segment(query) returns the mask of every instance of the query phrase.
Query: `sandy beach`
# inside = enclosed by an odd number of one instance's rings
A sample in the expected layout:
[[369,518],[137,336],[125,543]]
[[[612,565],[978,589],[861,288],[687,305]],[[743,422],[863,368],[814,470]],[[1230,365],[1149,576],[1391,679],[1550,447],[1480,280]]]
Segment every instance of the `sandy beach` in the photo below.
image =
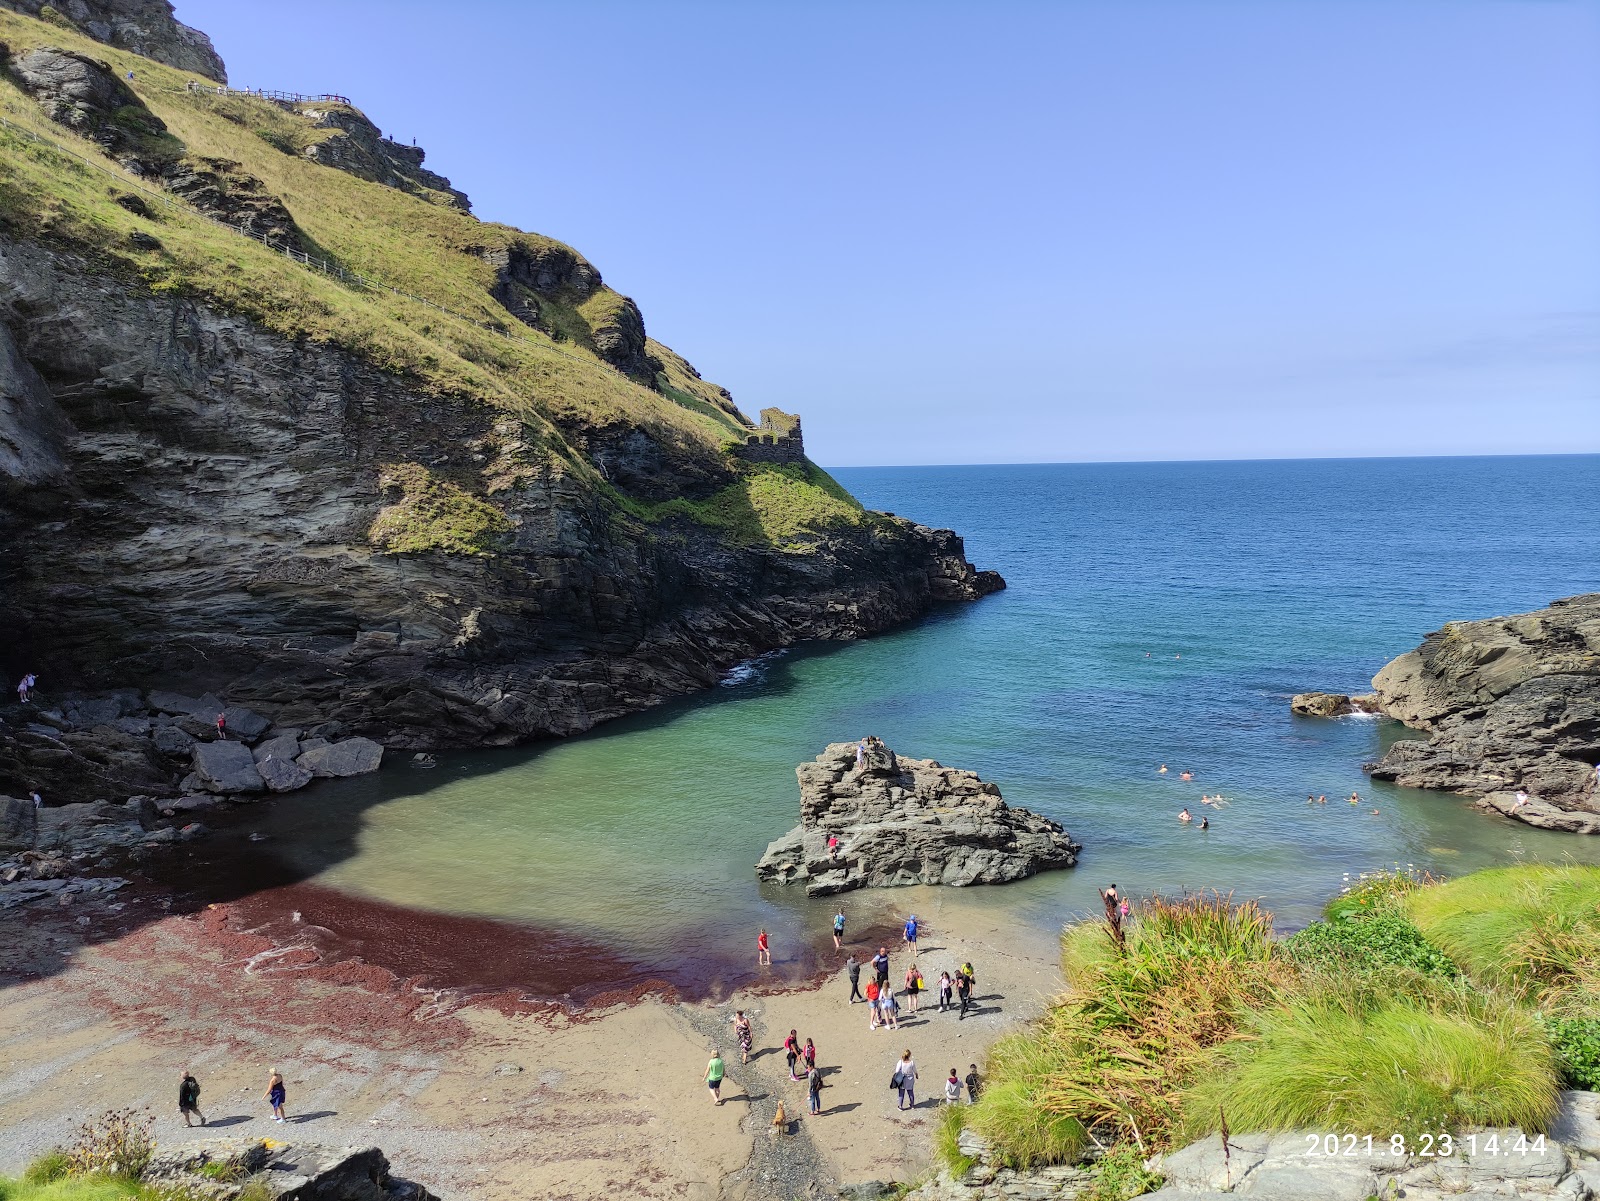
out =
[[[713,1003],[683,1003],[656,994],[599,1010],[569,1010],[507,992],[464,996],[423,986],[359,958],[326,962],[314,944],[242,929],[229,905],[160,918],[99,942],[91,935],[116,914],[85,911],[4,919],[0,960],[0,1173],[15,1172],[89,1116],[114,1107],[148,1108],[163,1143],[225,1134],[383,1147],[398,1174],[420,1180],[446,1197],[498,1198],[681,1197],[700,1199],[790,1197],[809,1187],[913,1178],[928,1167],[930,1130],[949,1067],[965,1072],[1002,1030],[1037,1013],[1061,985],[1053,938],[1006,920],[1004,910],[921,888],[904,890],[907,907],[929,917],[918,958],[928,979],[968,959],[977,967],[979,1008],[965,1020],[936,1012],[902,1016],[900,1031],[869,1030],[864,1005],[850,1005],[842,970],[811,986],[764,993],[759,987]],[[780,1044],[791,1027],[816,1041],[827,1075],[821,1116],[808,1117],[804,1085],[789,1080]],[[176,1081],[185,1065],[199,1076],[208,1129],[185,1129],[175,1110]],[[901,1114],[887,1085],[898,1055],[908,1047],[920,1068],[917,1109]],[[289,1082],[288,1125],[273,1124],[261,1095],[275,1066]],[[713,1105],[701,1080],[713,1044],[729,1062],[722,1107]],[[739,1007],[754,1021],[756,1056],[740,1066],[730,1020]],[[781,1138],[767,1133],[780,1099],[791,1123]],[[890,945],[894,981],[909,962],[903,945]],[[845,951],[865,961],[877,946],[847,943]],[[41,979],[37,969],[53,959],[66,965]]]

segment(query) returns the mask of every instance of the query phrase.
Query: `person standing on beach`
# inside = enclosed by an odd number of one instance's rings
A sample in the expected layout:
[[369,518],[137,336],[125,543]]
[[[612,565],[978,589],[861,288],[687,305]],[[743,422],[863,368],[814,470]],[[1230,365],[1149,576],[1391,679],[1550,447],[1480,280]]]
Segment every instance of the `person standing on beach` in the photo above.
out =
[[889,977],[889,957],[885,947],[880,946],[878,953],[871,962],[875,972],[878,985],[880,989],[887,985]]
[[898,1005],[892,989],[886,988],[880,992],[879,1005],[883,1022],[886,1028],[898,1029]]
[[953,983],[948,971],[941,971],[938,987],[939,997],[939,1012],[947,1012],[952,1005]]
[[753,1034],[751,1022],[742,1010],[738,1010],[733,1022],[740,1051],[742,1064],[748,1064],[750,1052],[753,1046]]
[[916,964],[913,961],[907,970],[904,982],[904,990],[908,1000],[908,1012],[916,1014],[918,1006],[918,997],[921,990],[922,979]]
[[959,1009],[958,1020],[963,1020],[971,1005],[972,991],[972,983],[964,973],[958,971],[955,980],[956,989],[959,997]]
[[714,1103],[719,1106],[723,1103],[720,1093],[720,1088],[725,1075],[725,1065],[718,1051],[714,1050],[707,1066],[704,1079]]
[[817,1052],[813,1040],[808,1037],[802,1050],[802,1062],[808,1071],[814,1070],[816,1066]]
[[914,957],[917,949],[917,941],[919,930],[919,925],[915,914],[911,914],[904,927],[903,939],[908,945]]
[[969,1067],[969,1072],[965,1079],[968,1094],[969,1102],[977,1103],[981,1087],[981,1082],[977,1065],[973,1062]]
[[893,1080],[898,1093],[899,1109],[903,1112],[908,1106],[913,1109],[916,1105],[915,1096],[915,1085],[918,1074],[910,1049],[906,1048],[897,1064]]
[[758,966],[771,966],[771,959],[768,935],[764,928],[759,930],[757,942],[758,952]]
[[799,1077],[796,1072],[796,1066],[801,1054],[801,1049],[796,1030],[792,1028],[783,1044],[790,1078],[797,1081]]
[[882,989],[876,980],[869,980],[866,990],[866,1000],[869,1006],[869,1029],[877,1029],[879,1009],[878,1004]]
[[189,1069],[185,1068],[180,1083],[178,1094],[178,1106],[187,1126],[192,1126],[191,1116],[198,1117],[202,1128],[206,1125],[206,1120],[198,1107],[200,1092],[200,1085]]
[[809,1111],[812,1116],[820,1116],[820,1091],[824,1085],[820,1069],[814,1066],[809,1069],[807,1081],[808,1087]]
[[957,1104],[961,1101],[962,1083],[956,1069],[953,1065],[945,1082],[945,1098],[947,1104]]
[[846,920],[842,909],[834,915],[833,922],[833,937],[836,949],[842,949],[842,940]]
[[270,1071],[268,1088],[262,1097],[271,1105],[273,1120],[281,1123],[286,1121],[286,1115],[284,1109],[286,1101],[286,1090],[284,1080],[280,1072],[275,1068]]
[[861,965],[852,954],[846,961],[846,971],[851,987],[849,1003],[854,1004],[859,1000],[864,999],[860,991],[860,979]]

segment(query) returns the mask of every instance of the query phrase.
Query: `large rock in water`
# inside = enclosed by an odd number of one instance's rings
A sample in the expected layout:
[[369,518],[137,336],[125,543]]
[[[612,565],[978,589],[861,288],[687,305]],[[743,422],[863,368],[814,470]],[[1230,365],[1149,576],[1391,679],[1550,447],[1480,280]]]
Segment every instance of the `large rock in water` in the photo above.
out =
[[[1549,608],[1521,615],[1450,624],[1428,636],[1421,646],[1386,665],[1373,680],[1382,713],[1429,734],[1429,739],[1396,742],[1370,770],[1374,777],[1413,787],[1442,789],[1502,801],[1494,806],[1531,824],[1589,832],[1600,831],[1589,815],[1600,814],[1595,764],[1600,761],[1600,592],[1554,601]],[[1514,804],[1513,790],[1528,793],[1529,804]]]
[[[1059,824],[1032,812],[1006,805],[997,786],[969,771],[945,767],[935,761],[902,759],[880,744],[870,747],[859,769],[856,743],[837,743],[797,769],[801,795],[801,825],[770,845],[755,869],[762,879],[783,883],[804,882],[809,895],[825,895],[859,888],[927,884],[967,885],[1011,882],[1047,869],[1074,866],[1079,847]],[[829,857],[828,837],[839,837],[838,859]]]
[[364,737],[356,737],[305,750],[295,762],[316,777],[345,777],[376,771],[382,762],[383,746]]
[[265,787],[249,747],[238,741],[218,741],[207,743],[197,743],[193,749],[193,771],[203,785],[217,793],[259,792]]

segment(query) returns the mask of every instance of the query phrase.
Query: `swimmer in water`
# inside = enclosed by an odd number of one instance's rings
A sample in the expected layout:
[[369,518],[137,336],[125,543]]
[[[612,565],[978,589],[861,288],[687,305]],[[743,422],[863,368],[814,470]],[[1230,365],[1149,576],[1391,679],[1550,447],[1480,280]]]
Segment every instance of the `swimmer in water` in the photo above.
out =
[[1348,799],[1348,800],[1351,805],[1356,805],[1360,803],[1359,796],[1354,791]]
[[1318,804],[1325,804],[1327,803],[1325,794],[1323,794],[1318,796],[1317,801]]
[[1308,794],[1306,805],[1313,805],[1316,803],[1313,795]]
[[1207,817],[1202,817],[1199,827],[1200,831],[1208,830],[1209,826],[1209,821]]
[[1163,763],[1157,768],[1158,774],[1168,774],[1168,768],[1166,764]]
[[1375,808],[1376,809],[1371,810],[1371,815],[1375,816],[1380,814],[1380,810]]
[[1180,773],[1180,779],[1184,781],[1191,781],[1193,778],[1193,772],[1186,770]]
[[1188,823],[1192,821],[1192,816],[1190,812],[1186,807],[1179,813],[1179,820],[1185,823]]

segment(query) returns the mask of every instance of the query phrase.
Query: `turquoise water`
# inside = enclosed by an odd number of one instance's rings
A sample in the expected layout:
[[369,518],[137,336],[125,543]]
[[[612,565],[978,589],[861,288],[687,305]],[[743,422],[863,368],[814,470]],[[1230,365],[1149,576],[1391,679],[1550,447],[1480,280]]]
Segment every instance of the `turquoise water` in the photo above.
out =
[[[745,951],[758,924],[771,928],[780,947],[817,941],[834,906],[756,883],[750,868],[766,844],[798,820],[794,765],[831,742],[875,732],[899,752],[971,768],[999,783],[1008,800],[1059,818],[1085,848],[1079,867],[1012,886],[934,898],[929,890],[852,895],[852,921],[889,920],[909,905],[974,904],[1048,927],[1094,905],[1096,886],[1114,880],[1127,892],[1208,887],[1263,898],[1286,925],[1308,920],[1347,874],[1402,863],[1451,873],[1519,858],[1600,860],[1600,840],[1543,833],[1473,810],[1464,799],[1371,783],[1360,770],[1400,728],[1371,719],[1294,719],[1286,698],[1301,689],[1363,690],[1378,667],[1447,621],[1521,611],[1600,586],[1600,456],[1526,458],[854,469],[835,473],[867,504],[963,532],[973,562],[1002,571],[1010,589],[974,605],[945,607],[923,624],[855,645],[794,650],[751,666],[718,690],[573,740],[514,750],[444,756],[433,772],[397,767],[278,801],[264,820],[271,854],[332,889],[407,906],[560,931],[611,947],[647,972],[715,947]],[[1214,821],[1205,833],[1175,820],[1184,804]],[[1218,813],[1200,807],[1200,794],[1221,792],[1229,804]],[[329,842],[329,817],[344,813],[350,834]],[[1307,808],[1307,793],[1327,793],[1329,805]]]

